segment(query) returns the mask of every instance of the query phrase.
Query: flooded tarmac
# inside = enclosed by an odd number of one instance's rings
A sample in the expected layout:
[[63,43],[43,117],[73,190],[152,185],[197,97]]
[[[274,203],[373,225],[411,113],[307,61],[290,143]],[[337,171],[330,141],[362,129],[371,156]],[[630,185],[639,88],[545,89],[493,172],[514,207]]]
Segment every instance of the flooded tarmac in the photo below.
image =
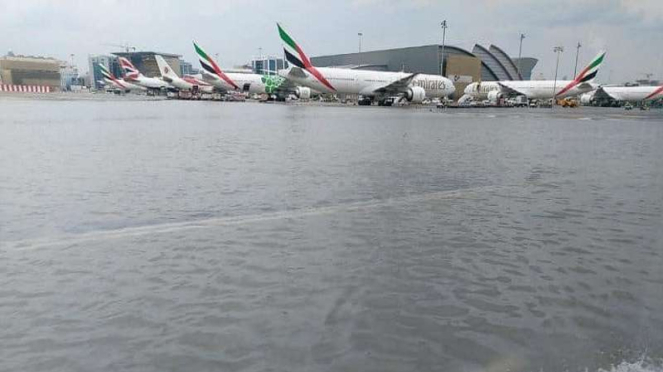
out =
[[49,101],[0,98],[0,371],[660,371],[663,358],[663,112],[584,108],[564,109],[455,110],[173,101]]

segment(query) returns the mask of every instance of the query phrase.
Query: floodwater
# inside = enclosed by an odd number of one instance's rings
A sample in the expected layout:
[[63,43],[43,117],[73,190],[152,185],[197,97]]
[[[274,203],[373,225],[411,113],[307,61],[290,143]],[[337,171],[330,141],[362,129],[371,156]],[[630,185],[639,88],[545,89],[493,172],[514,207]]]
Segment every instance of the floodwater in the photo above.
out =
[[663,358],[663,113],[601,109],[517,109],[437,112],[426,109],[168,101],[52,101],[0,99],[0,371],[660,371]]

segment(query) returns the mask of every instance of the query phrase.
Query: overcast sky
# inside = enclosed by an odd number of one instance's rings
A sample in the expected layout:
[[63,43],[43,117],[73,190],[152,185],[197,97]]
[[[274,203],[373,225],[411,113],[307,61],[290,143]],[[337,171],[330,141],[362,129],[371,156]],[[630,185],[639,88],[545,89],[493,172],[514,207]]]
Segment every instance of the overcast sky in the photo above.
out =
[[156,0],[84,0],[0,0],[0,55],[12,50],[17,54],[42,55],[68,60],[71,53],[82,71],[87,71],[87,55],[106,54],[119,49],[105,44],[131,44],[141,49],[181,54],[197,66],[191,42],[195,39],[212,54],[218,53],[221,66],[231,66],[246,63],[262,48],[263,54],[282,55],[275,22],[280,21],[310,56],[352,52],[358,49],[358,32],[364,33],[362,50],[367,50],[441,43],[440,21],[448,20],[447,43],[471,50],[474,43],[498,45],[513,57],[517,57],[520,32],[527,34],[523,47],[523,55],[540,59],[534,75],[549,78],[554,74],[555,56],[552,50],[556,44],[566,47],[560,63],[560,77],[573,75],[576,43],[582,43],[579,65],[583,65],[601,49],[608,49],[607,61],[599,74],[599,81],[620,82],[644,77],[643,73],[652,73],[663,80],[663,0],[482,0],[448,1],[418,0],[366,0],[308,1],[200,0],[178,1]]

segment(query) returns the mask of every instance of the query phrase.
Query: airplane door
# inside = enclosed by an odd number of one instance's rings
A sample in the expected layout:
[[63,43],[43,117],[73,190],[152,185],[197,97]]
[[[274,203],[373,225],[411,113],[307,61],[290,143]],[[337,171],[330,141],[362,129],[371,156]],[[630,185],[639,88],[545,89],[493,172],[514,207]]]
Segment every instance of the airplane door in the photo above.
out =
[[245,83],[242,88],[242,91],[245,92],[249,92],[250,90],[250,88],[251,84],[249,83]]

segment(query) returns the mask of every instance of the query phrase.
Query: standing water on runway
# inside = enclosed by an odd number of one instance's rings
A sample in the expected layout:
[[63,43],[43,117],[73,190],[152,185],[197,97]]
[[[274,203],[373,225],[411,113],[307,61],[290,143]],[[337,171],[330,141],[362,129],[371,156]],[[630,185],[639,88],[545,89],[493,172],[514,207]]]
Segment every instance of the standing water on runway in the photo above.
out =
[[15,371],[432,371],[662,371],[663,343],[663,117],[660,111],[628,113],[612,109],[460,111],[431,112],[427,110],[169,101],[49,101],[0,99],[0,370]]

